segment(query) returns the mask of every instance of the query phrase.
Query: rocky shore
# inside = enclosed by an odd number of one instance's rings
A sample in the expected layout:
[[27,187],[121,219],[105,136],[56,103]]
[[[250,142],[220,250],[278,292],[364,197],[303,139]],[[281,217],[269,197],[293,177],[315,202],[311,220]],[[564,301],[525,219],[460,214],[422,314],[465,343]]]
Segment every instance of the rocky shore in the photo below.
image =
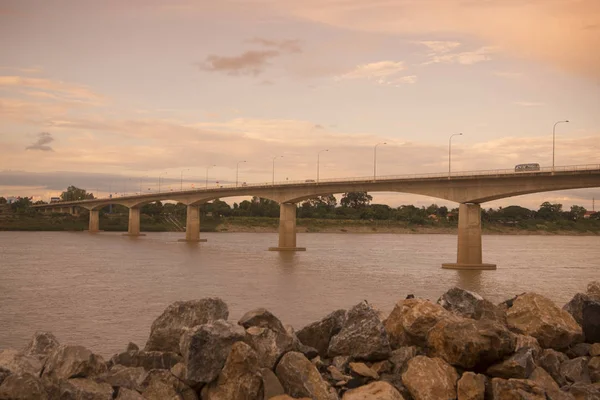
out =
[[220,298],[208,298],[171,304],[152,324],[149,337],[143,349],[132,343],[108,361],[81,346],[61,344],[50,332],[37,332],[24,350],[0,350],[0,399],[71,400],[147,399],[220,400],[305,399],[328,400],[448,400],[505,400],[522,399],[533,400],[600,399],[600,282],[591,282],[585,293],[578,293],[562,309],[543,296],[533,293],[524,293],[497,305],[474,293],[457,288],[450,289],[435,302],[410,296],[398,302],[390,315],[384,316],[365,301],[347,310],[338,310],[296,332],[264,308],[249,311],[236,324],[228,321],[228,307]]

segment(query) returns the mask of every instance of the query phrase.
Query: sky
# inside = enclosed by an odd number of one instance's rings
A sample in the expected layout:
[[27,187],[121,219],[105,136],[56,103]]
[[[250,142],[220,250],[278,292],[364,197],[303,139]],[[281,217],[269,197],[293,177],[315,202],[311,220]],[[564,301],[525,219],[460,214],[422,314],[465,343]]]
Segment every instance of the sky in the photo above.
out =
[[[0,0],[0,196],[34,196],[46,200],[73,185],[103,196],[154,190],[176,190],[235,183],[282,182],[317,178],[317,161],[320,179],[373,176],[375,152],[378,177],[448,171],[450,135],[452,156],[452,171],[511,169],[520,162],[552,166],[554,123],[569,120],[555,126],[555,165],[600,164],[600,0],[195,0],[103,0]],[[600,188],[531,194],[483,204],[487,208],[514,204],[535,209],[544,201],[592,208],[592,198],[600,199]],[[372,193],[375,204],[456,205],[440,199],[397,193]]]

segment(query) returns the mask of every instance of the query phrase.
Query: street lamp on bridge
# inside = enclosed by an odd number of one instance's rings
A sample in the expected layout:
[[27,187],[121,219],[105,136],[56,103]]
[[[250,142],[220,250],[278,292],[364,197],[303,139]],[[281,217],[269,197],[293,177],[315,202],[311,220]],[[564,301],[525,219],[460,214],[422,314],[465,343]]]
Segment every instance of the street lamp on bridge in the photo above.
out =
[[376,179],[376,170],[377,150],[377,146],[381,145],[381,144],[385,145],[388,143],[384,142],[380,142],[382,143],[377,143],[374,147],[374,182]]
[[317,183],[319,183],[319,179],[320,165],[320,153],[324,152],[328,152],[329,150],[330,149],[326,149],[319,151],[317,157]]
[[216,165],[212,164],[214,165],[209,165],[206,169],[206,176],[205,187],[207,190],[208,186],[208,175],[209,169],[216,166]]
[[183,173],[184,171],[188,171],[191,169],[187,168],[189,169],[185,169],[181,171],[180,182],[180,191],[183,191]]
[[557,124],[562,123],[567,123],[570,121],[568,120],[561,120],[563,121],[558,121],[554,124],[553,129],[553,140],[552,159],[552,170],[554,173],[555,163],[555,129]]
[[452,137],[455,136],[461,136],[464,134],[462,133],[456,133],[458,134],[454,134],[450,135],[449,142],[449,164],[448,177],[452,176],[451,175],[451,147]]
[[238,183],[239,169],[239,164],[242,163],[246,163],[247,161],[243,160],[245,161],[239,161],[237,162],[236,171],[236,187],[238,187]]
[[166,174],[169,172],[164,172],[160,174],[159,173],[158,180],[158,193],[160,193],[161,179],[161,175]]
[[275,167],[275,160],[278,158],[283,158],[283,155],[279,156],[276,156],[272,158],[272,164],[273,162],[272,171],[272,185],[274,185]]

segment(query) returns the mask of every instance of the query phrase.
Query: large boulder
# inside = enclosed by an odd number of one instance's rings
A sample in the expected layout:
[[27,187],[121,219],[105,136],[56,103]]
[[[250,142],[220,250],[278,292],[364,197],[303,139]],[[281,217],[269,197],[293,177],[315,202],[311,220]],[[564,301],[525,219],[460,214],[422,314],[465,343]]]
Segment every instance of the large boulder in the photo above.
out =
[[357,388],[346,391],[341,400],[404,400],[404,398],[390,383],[382,381],[377,381]]
[[167,370],[151,370],[148,374],[143,383],[143,390],[142,394],[145,400],[163,400],[167,399],[171,400],[199,400],[195,390],[186,385]]
[[127,367],[141,367],[148,371],[155,369],[169,369],[178,363],[181,362],[182,358],[179,354],[173,352],[145,351],[133,350],[114,355],[109,362],[110,366],[117,365],[121,365]]
[[424,299],[413,299],[402,300],[398,302],[385,322],[385,328],[389,338],[392,348],[396,348],[413,344],[423,346],[426,342],[428,332],[437,322],[445,318],[449,318],[452,314],[441,306]]
[[591,298],[587,294],[581,293],[577,293],[570,301],[563,306],[563,309],[573,316],[573,317],[578,324],[581,325],[583,320],[583,305],[585,301],[589,301]]
[[515,337],[505,326],[491,320],[475,320],[466,318],[454,317],[455,318],[440,320],[430,331],[428,337],[428,343],[432,355],[442,358],[453,365],[469,369],[477,367],[483,368],[501,360],[506,356],[512,353],[515,347]]
[[181,339],[181,352],[187,371],[186,380],[197,384],[210,382],[217,378],[226,361],[232,346],[235,342],[244,340],[245,332],[243,328],[223,320],[218,320],[214,322],[198,326],[186,332]]
[[338,397],[335,391],[322,377],[314,365],[301,353],[292,351],[285,354],[276,367],[276,374],[287,394],[293,397],[308,397],[317,400],[337,400]]
[[529,379],[535,382],[539,386],[544,389],[549,400],[574,400],[573,396],[561,391],[558,385],[554,379],[541,367],[536,367],[534,371],[530,375]]
[[593,282],[588,283],[587,287],[586,294],[592,298],[600,301],[600,281],[591,281]]
[[40,359],[43,363],[51,354],[54,351],[59,347],[59,342],[53,334],[49,332],[36,332],[28,344],[25,348],[22,353],[27,356],[31,356]]
[[142,367],[126,367],[122,365],[115,365],[104,374],[100,376],[95,380],[107,383],[116,388],[126,388],[131,390],[140,391],[142,390],[142,384],[147,375],[147,371]]
[[258,327],[267,328],[277,332],[284,333],[286,332],[285,328],[282,322],[274,315],[269,311],[264,308],[259,308],[250,311],[243,315],[237,323],[246,329],[253,327]]
[[341,330],[346,318],[346,311],[341,309],[333,312],[325,317],[321,320],[310,324],[306,326],[297,332],[297,336],[304,345],[310,346],[316,349],[321,357],[327,357],[327,352],[331,338]]
[[118,394],[115,400],[144,400],[144,398],[141,394],[136,391],[121,387],[122,388],[119,388]]
[[542,349],[538,342],[536,338],[527,335],[515,334],[516,342],[514,351],[517,352],[524,348],[531,350],[534,358],[536,358],[542,353]]
[[456,399],[457,382],[459,377],[455,369],[443,360],[439,358],[431,358],[423,356],[416,356],[409,361],[406,371],[402,375],[402,381],[407,388],[414,399],[419,400]]
[[418,354],[418,348],[415,346],[404,346],[392,351],[389,358],[389,361],[392,365],[392,369],[394,373],[401,373],[409,360],[417,356]]
[[469,371],[464,373],[457,383],[457,396],[458,400],[484,400],[485,395],[486,383],[486,376]]
[[527,379],[535,368],[535,364],[532,350],[527,348],[523,348],[511,356],[507,359],[497,364],[493,365],[487,369],[487,376],[496,377],[507,379],[513,378],[518,379]]
[[93,380],[84,378],[76,378],[63,381],[60,382],[60,399],[85,400],[112,400],[114,391],[110,385],[106,383],[99,383]]
[[275,331],[267,327],[251,326],[246,329],[244,341],[254,349],[258,355],[259,366],[273,369],[283,354],[291,350],[294,345],[294,337],[286,331]]
[[93,353],[89,350],[82,346],[60,345],[48,358],[43,371],[43,376],[52,379],[63,379],[92,377],[103,374],[107,371],[107,366],[102,357]]
[[218,298],[205,298],[205,299],[186,301],[178,301],[168,306],[165,310],[152,324],[150,335],[145,347],[146,351],[162,351],[179,352],[179,347],[180,339],[185,328],[192,328],[198,325],[206,324],[220,319],[227,320],[229,313],[228,308],[225,302]]
[[391,350],[389,341],[384,327],[376,311],[365,301],[363,301],[348,311],[347,319],[339,333],[331,338],[328,350],[328,354],[330,358],[341,355],[345,355],[364,360],[377,361],[387,358]]
[[576,383],[566,387],[564,389],[567,393],[571,395],[577,400],[596,400],[600,399],[600,385],[594,384]]
[[262,380],[259,371],[259,365],[256,353],[251,347],[242,342],[235,342],[232,347],[223,369],[216,380],[202,389],[202,400],[262,400],[260,397]]
[[504,323],[506,318],[505,312],[502,308],[495,305],[491,302],[483,298],[479,294],[455,287],[446,292],[438,299],[437,303],[447,310],[463,317],[475,319],[491,319],[499,322]]
[[546,400],[545,391],[535,381],[524,379],[511,379],[507,380],[500,378],[493,378],[491,383],[493,398],[495,400]]
[[600,301],[590,300],[584,302],[582,313],[582,327],[586,342],[591,343],[596,343],[600,342]]
[[273,371],[267,368],[261,368],[260,371],[261,376],[264,399],[269,399],[276,396],[285,394],[285,391],[279,380]]
[[13,349],[6,349],[4,350],[0,350],[0,371],[5,371],[4,373],[0,372],[0,375],[5,374],[24,374],[39,375],[43,365],[37,357],[25,355],[24,354]]
[[0,399],[17,400],[51,400],[48,395],[42,382],[37,376],[27,373],[12,374],[6,377],[0,385]]
[[556,351],[552,349],[544,349],[540,355],[537,360],[537,364],[543,368],[549,373],[559,386],[563,386],[567,383],[560,371],[561,365],[562,363],[567,361],[568,357],[563,353]]
[[567,312],[559,308],[549,299],[543,296],[533,293],[527,293],[517,297],[512,306],[507,312],[507,322],[510,328],[519,333],[529,335],[535,337],[543,348],[553,348],[558,350],[566,348],[573,344],[583,341],[583,335],[582,330],[573,317]]
[[579,383],[579,382],[587,384],[591,383],[588,367],[588,363],[589,361],[588,357],[579,357],[574,359],[563,362],[560,367],[560,374],[568,384]]

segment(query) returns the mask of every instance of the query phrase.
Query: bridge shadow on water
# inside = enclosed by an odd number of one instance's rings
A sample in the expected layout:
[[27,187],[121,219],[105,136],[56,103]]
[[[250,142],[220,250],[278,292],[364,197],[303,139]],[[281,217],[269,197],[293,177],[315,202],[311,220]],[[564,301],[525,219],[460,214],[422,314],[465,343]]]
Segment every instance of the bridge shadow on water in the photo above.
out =
[[478,293],[482,292],[482,280],[484,272],[491,273],[488,271],[481,271],[473,270],[475,271],[463,270],[456,270],[455,281],[454,286],[470,291]]

